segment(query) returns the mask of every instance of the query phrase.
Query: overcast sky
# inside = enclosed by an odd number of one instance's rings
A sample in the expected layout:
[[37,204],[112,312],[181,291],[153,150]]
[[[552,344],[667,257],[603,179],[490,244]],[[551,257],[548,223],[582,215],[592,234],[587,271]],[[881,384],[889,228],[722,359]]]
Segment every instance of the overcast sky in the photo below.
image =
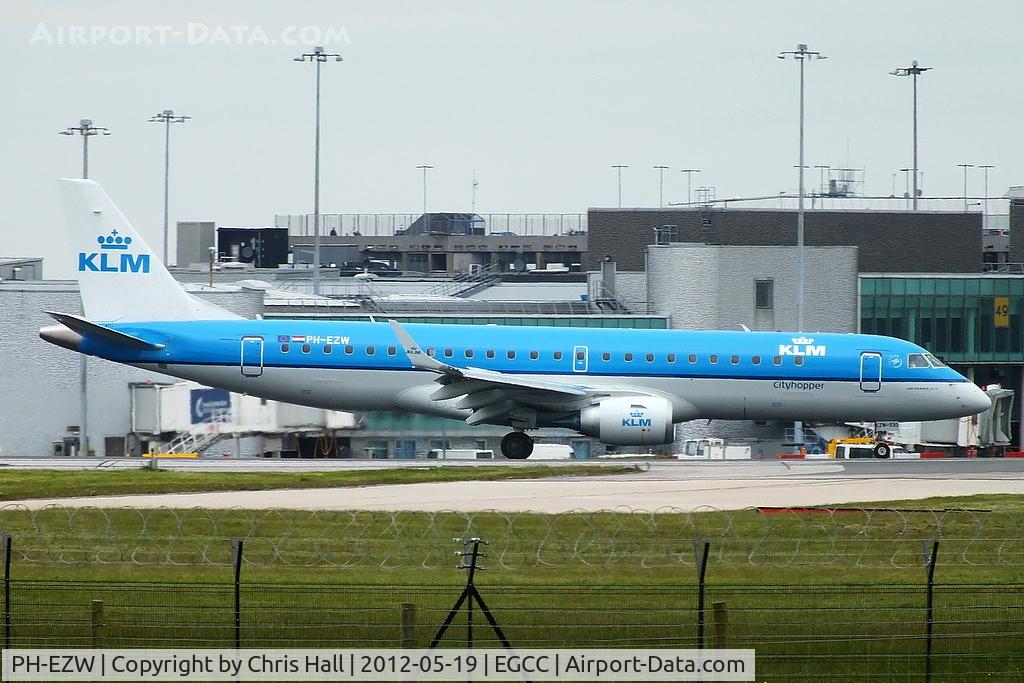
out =
[[[146,119],[166,107],[194,118],[172,130],[171,221],[211,219],[226,225],[270,225],[275,214],[312,210],[313,66],[291,61],[304,47],[302,37],[339,37],[326,47],[344,54],[344,62],[326,64],[323,74],[322,212],[414,212],[421,207],[421,180],[416,164],[432,164],[428,199],[431,210],[467,210],[476,168],[479,212],[579,212],[616,203],[614,163],[630,164],[623,176],[624,205],[658,205],[657,163],[672,166],[665,180],[666,202],[686,199],[684,166],[704,169],[699,182],[716,186],[719,196],[758,195],[796,188],[798,66],[774,57],[802,41],[830,58],[807,66],[807,163],[866,167],[868,194],[889,194],[892,170],[911,164],[911,86],[887,72],[916,58],[935,69],[920,78],[920,162],[928,195],[961,193],[961,162],[995,164],[989,179],[993,196],[1024,180],[1022,2],[883,1],[831,2],[482,1],[448,2],[64,1],[5,0],[0,7],[0,57],[5,85],[0,163],[8,223],[0,255],[43,255],[48,278],[71,275],[54,178],[80,175],[81,141],[56,134],[86,116],[113,133],[91,141],[90,171],[158,251],[162,211],[163,130]],[[971,182],[981,193],[980,172]]]

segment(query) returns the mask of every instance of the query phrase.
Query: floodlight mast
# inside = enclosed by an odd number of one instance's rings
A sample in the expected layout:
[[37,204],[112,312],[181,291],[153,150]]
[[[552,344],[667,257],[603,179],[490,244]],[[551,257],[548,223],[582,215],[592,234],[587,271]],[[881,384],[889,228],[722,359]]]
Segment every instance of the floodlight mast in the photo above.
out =
[[164,176],[164,202],[163,225],[163,247],[162,254],[164,266],[168,266],[168,251],[169,233],[168,224],[169,202],[169,157],[170,127],[172,123],[183,123],[192,117],[183,115],[176,115],[171,109],[166,109],[161,112],[152,116],[147,122],[163,123],[165,128],[165,153]]
[[915,58],[909,67],[899,67],[890,72],[891,75],[904,77],[908,76],[912,77],[913,87],[913,177],[912,210],[917,211],[918,187],[918,126],[917,103],[917,77],[933,67],[921,67]]
[[320,236],[319,203],[320,135],[320,99],[321,65],[329,60],[340,62],[342,58],[340,54],[325,52],[323,47],[317,45],[312,52],[304,53],[296,57],[293,61],[315,63],[315,143],[314,166],[314,227],[313,284],[314,294],[320,296]]
[[422,190],[423,214],[426,215],[427,211],[427,172],[435,167],[433,165],[422,164],[415,167],[422,171]]
[[[818,52],[808,50],[807,45],[801,43],[792,51],[783,51],[776,56],[780,59],[793,58],[799,63],[799,142],[798,187],[797,241],[798,263],[797,308],[797,323],[798,331],[804,331],[804,296],[805,280],[804,227],[804,172],[805,168],[804,155],[804,66],[806,61],[810,59],[818,60],[827,58]],[[803,447],[804,437],[802,422],[794,422],[794,439]]]
[[659,179],[659,208],[664,208],[663,193],[663,187],[664,171],[670,168],[669,166],[663,165],[656,165],[652,167],[652,168],[658,171]]
[[627,165],[621,164],[618,164],[610,166],[617,171],[618,195],[618,208],[622,208],[622,170],[630,167]]
[[[88,356],[83,354],[80,359],[80,414],[79,437],[79,455],[89,456],[88,417]],[[88,178],[88,141],[90,137],[97,135],[107,136],[111,134],[107,128],[94,126],[91,119],[80,119],[79,125],[69,127],[58,133],[67,136],[80,135],[83,143],[82,166],[82,178]]]
[[692,204],[692,173],[700,173],[702,169],[689,168],[680,170],[687,175],[688,196],[687,203],[688,205]]

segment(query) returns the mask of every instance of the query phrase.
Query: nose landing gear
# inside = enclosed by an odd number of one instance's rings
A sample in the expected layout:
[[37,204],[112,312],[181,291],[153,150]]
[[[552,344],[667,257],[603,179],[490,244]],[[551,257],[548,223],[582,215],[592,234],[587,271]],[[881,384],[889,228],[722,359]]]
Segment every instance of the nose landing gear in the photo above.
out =
[[533,439],[523,432],[511,432],[504,436],[501,442],[501,451],[504,456],[509,459],[525,459],[529,457],[533,450],[534,444]]

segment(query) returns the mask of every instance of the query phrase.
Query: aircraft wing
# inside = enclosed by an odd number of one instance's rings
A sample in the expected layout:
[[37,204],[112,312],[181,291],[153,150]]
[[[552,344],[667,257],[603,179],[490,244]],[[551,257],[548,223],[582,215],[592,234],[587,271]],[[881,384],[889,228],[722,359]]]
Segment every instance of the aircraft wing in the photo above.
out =
[[593,402],[596,398],[609,395],[613,392],[575,384],[473,367],[455,367],[425,353],[406,330],[396,321],[390,319],[389,323],[413,365],[420,369],[437,373],[436,382],[443,385],[430,395],[431,400],[440,401],[460,398],[456,407],[473,411],[466,420],[469,425],[491,421],[502,416],[523,416],[528,423],[530,411],[535,413],[538,408],[570,410]]

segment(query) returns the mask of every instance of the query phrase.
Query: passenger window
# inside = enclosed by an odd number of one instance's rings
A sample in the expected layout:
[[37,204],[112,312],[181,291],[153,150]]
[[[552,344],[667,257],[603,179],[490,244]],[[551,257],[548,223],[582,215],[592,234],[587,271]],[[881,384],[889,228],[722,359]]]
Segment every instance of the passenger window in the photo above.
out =
[[495,351],[492,349],[488,349],[486,352],[486,357],[489,359],[493,359],[495,356]]
[[396,347],[392,346],[388,346],[390,347],[387,347],[387,355],[391,356],[395,356],[396,354]]
[[697,358],[696,354],[690,354],[688,357],[688,362],[692,364],[694,364],[697,362]]
[[516,358],[516,352],[513,350],[508,350],[506,356],[507,354],[507,358],[511,360]]
[[649,353],[645,355],[645,359],[648,363],[653,362],[655,357],[653,353]]
[[730,360],[732,365],[738,365],[740,360],[738,355],[733,355]]
[[633,359],[633,354],[631,353],[625,353],[624,356],[624,360],[630,363]]
[[929,368],[930,366],[927,360],[923,354],[910,354],[908,358],[908,366],[911,368]]
[[802,366],[804,363],[804,357],[800,356],[796,356],[794,360],[796,366]]
[[446,348],[444,351],[444,356],[447,358],[451,358],[453,355],[453,349],[451,348]]
[[529,355],[531,360],[537,360],[539,357],[539,353],[536,351],[531,351]]
[[465,358],[473,358],[475,352],[471,349],[465,349],[464,354]]
[[288,353],[290,347],[289,344],[281,344],[281,352],[284,353]]
[[587,358],[585,352],[581,351],[577,351],[575,355],[577,361],[583,361]]
[[426,350],[426,354],[430,357],[434,357],[436,353],[436,349],[432,347],[428,347]]
[[602,360],[608,362],[606,361],[610,361],[611,356],[609,352],[604,352],[602,355]]
[[719,359],[718,355],[714,354],[711,354],[709,358],[710,363],[713,364],[717,364]]
[[751,360],[753,365],[758,366],[756,365],[760,365],[761,361],[761,357],[757,355],[754,355]]
[[352,354],[354,350],[353,346],[349,345],[347,345],[344,350],[346,355],[350,355]]
[[374,355],[376,349],[372,346],[367,346],[366,349],[366,355],[370,356]]
[[561,360],[564,354],[560,351],[555,351],[553,354],[553,359],[557,361],[557,360]]
[[780,356],[774,356],[773,359],[773,364],[776,366],[780,366],[782,363],[782,357]]
[[306,354],[310,353],[310,345],[306,344],[304,344],[301,348],[302,352]]
[[667,359],[668,363],[675,363],[676,361],[676,354],[672,353],[668,353],[670,354],[667,354]]
[[323,352],[326,354],[331,354],[332,352],[332,346],[330,345],[325,345],[323,348]]

